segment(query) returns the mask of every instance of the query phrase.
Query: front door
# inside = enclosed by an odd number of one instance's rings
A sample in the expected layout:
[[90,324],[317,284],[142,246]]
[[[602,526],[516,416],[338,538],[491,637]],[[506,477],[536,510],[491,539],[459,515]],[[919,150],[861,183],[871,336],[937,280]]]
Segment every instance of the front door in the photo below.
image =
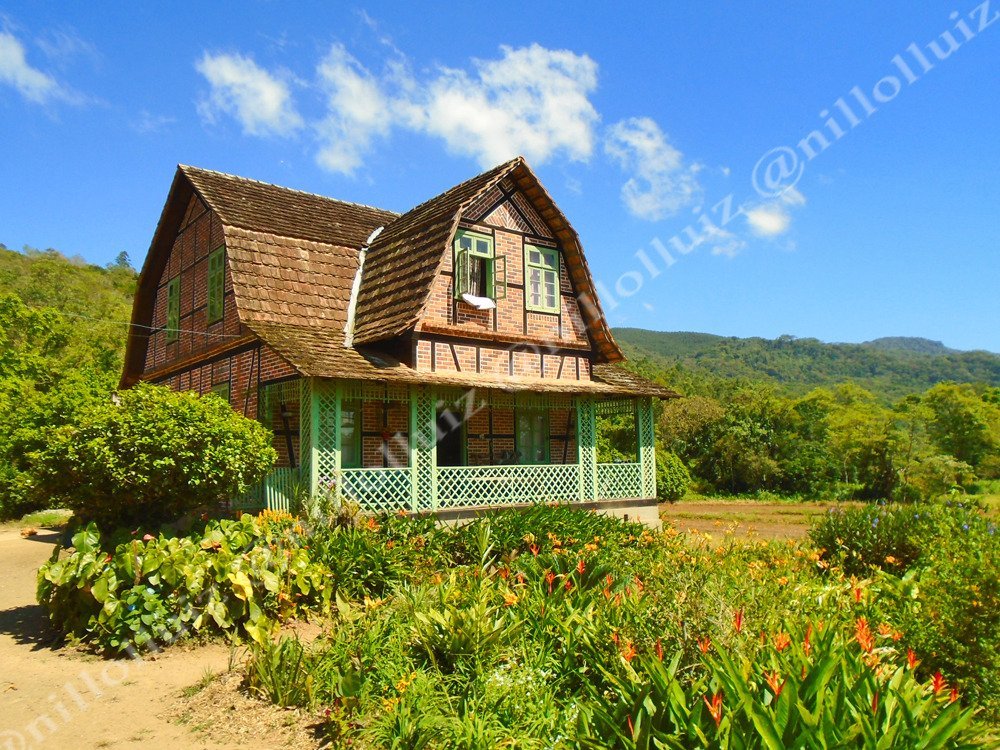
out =
[[437,466],[460,466],[465,465],[463,446],[464,436],[463,422],[461,413],[453,409],[446,409],[438,411],[436,426],[437,430]]

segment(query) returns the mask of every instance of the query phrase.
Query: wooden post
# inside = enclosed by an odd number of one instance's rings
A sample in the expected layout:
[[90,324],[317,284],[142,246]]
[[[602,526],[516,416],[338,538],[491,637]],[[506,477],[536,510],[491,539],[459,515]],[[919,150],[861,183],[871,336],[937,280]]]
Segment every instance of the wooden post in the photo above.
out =
[[410,390],[410,436],[411,506],[412,511],[437,509],[436,477],[437,471],[436,462],[437,434],[435,397],[432,389],[425,386],[413,386]]
[[592,396],[579,396],[576,400],[578,433],[577,437],[578,449],[579,478],[580,484],[579,497],[580,501],[589,501],[597,499],[597,494],[596,405]]
[[641,496],[645,499],[656,497],[655,440],[655,429],[652,397],[640,397],[635,400],[637,436],[641,474]]

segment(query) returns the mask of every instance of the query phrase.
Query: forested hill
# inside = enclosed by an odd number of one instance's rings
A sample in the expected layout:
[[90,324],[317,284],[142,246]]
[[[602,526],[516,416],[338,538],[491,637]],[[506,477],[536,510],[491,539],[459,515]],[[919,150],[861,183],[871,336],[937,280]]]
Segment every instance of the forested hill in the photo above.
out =
[[950,349],[938,342],[918,338],[892,337],[859,344],[825,343],[816,339],[785,336],[775,339],[722,337],[710,334],[682,332],[658,332],[633,328],[617,328],[612,331],[628,357],[638,364],[644,359],[651,367],[694,375],[707,375],[729,379],[740,378],[771,381],[793,394],[802,394],[816,387],[853,381],[889,402],[909,394],[921,392],[942,380],[1000,386],[1000,355],[982,351],[961,352]]

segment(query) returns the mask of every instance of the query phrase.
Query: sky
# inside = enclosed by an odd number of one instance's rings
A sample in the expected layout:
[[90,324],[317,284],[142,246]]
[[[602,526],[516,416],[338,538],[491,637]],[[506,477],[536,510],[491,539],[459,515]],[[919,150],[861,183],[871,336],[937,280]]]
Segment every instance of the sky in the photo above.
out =
[[885,2],[875,3],[428,3],[4,3],[0,20],[0,244],[51,248],[103,265],[123,250],[142,265],[177,163],[191,164],[400,212],[514,155],[523,154],[580,235],[611,325],[773,338],[781,334],[855,343],[883,336],[924,336],[956,348],[1000,351],[1000,2]]

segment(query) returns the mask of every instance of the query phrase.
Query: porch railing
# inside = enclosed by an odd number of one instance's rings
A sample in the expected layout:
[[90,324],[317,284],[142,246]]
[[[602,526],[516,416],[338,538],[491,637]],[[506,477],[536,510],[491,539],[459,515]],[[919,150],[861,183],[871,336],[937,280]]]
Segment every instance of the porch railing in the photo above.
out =
[[292,508],[296,494],[300,486],[300,472],[298,468],[281,467],[272,470],[262,482],[253,488],[240,498],[233,501],[231,506],[235,510],[258,510],[262,508],[288,511]]
[[637,498],[642,496],[642,474],[641,463],[603,463],[597,465],[597,493],[599,499]]
[[579,499],[579,464],[554,464],[550,465],[504,465],[480,466],[438,467],[436,475],[438,508],[483,506],[538,502],[571,501]]
[[343,495],[365,509],[372,511],[392,511],[411,508],[411,468],[364,468],[342,469],[340,488]]

